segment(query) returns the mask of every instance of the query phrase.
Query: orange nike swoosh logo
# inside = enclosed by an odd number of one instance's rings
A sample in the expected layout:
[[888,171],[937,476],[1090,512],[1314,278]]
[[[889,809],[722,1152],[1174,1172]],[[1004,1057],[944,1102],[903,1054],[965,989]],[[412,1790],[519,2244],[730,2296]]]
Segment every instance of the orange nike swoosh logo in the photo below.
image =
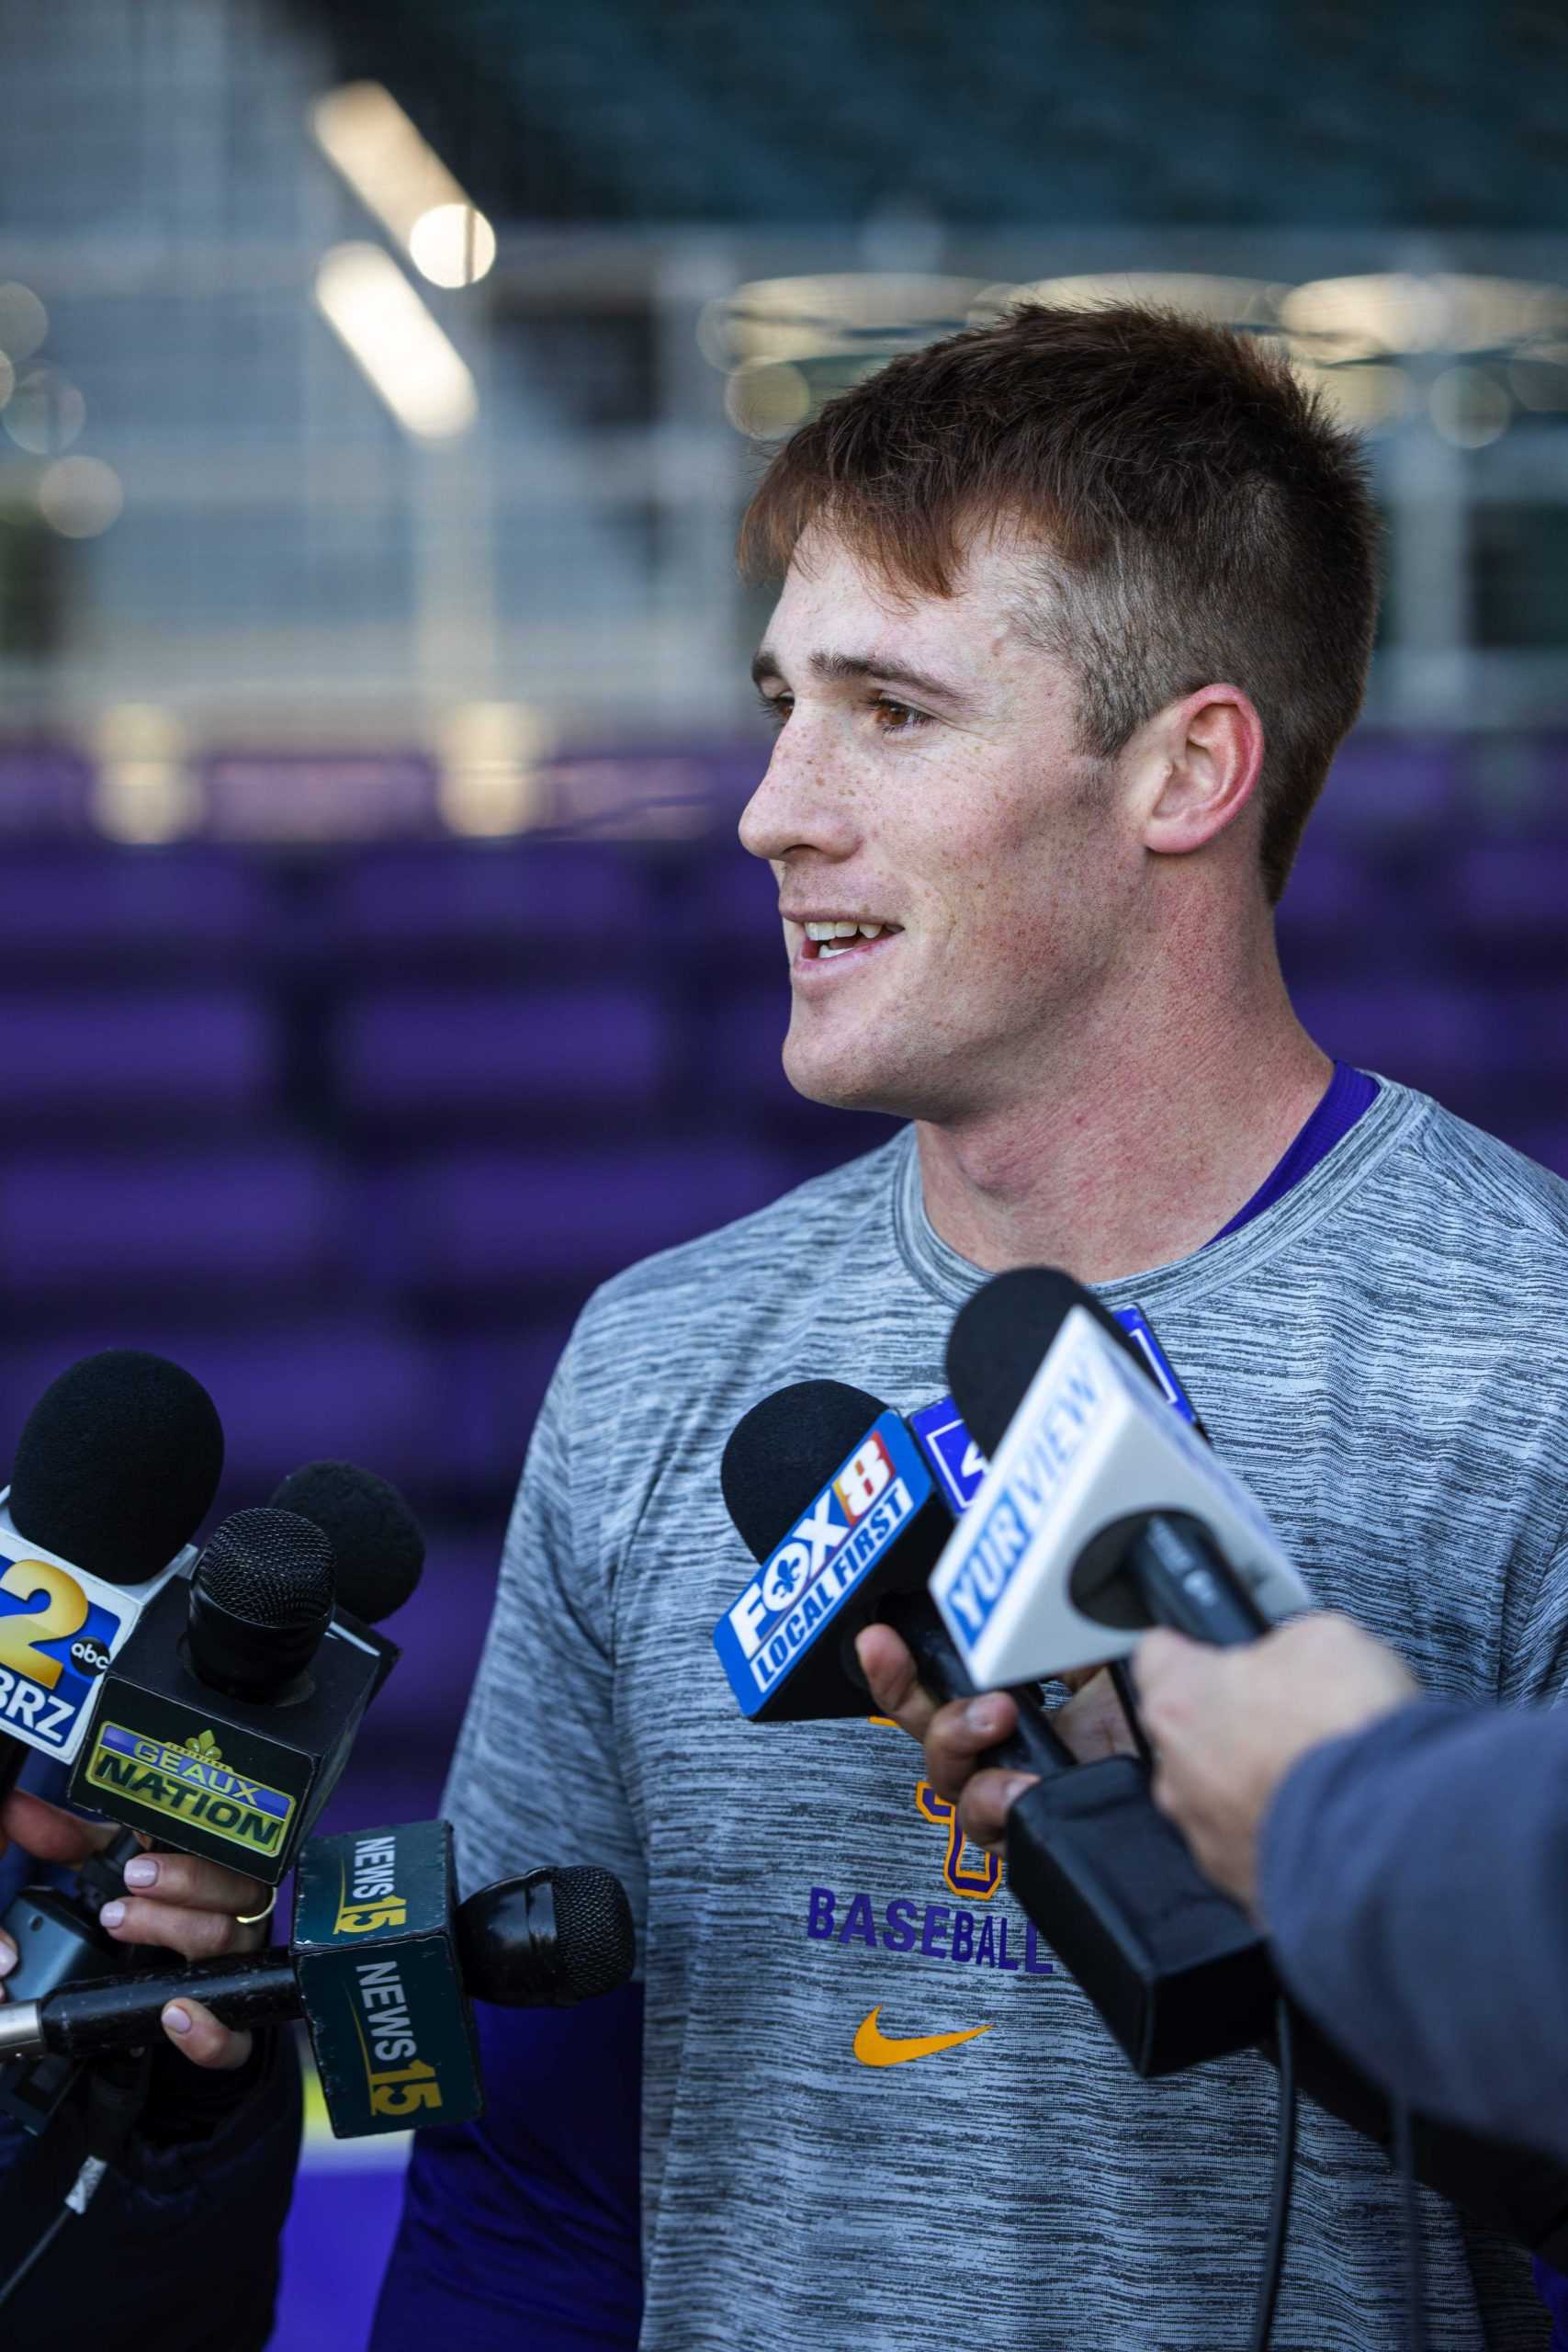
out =
[[991,2030],[990,2024],[964,2030],[915,2037],[888,2037],[879,2030],[880,2005],[866,2017],[856,2032],[852,2052],[859,2062],[866,2066],[886,2067],[906,2063],[957,2046]]

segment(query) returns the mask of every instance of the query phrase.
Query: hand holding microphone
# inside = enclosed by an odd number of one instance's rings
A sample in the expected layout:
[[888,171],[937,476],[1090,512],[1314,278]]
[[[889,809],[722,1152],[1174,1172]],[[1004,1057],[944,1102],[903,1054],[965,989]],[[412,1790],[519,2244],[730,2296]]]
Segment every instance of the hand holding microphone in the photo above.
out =
[[1258,1839],[1270,1801],[1295,1761],[1319,1742],[1359,1729],[1419,1696],[1418,1687],[1396,1655],[1353,1622],[1338,1613],[1319,1612],[1271,1632],[1244,1652],[1214,1650],[1163,1628],[1148,1634],[1134,1656],[1134,1669],[1144,1722],[1157,1754],[1153,1798],[1181,1831],[1207,1876],[1251,1911],[1255,1906]]
[[[869,1625],[856,1639],[856,1654],[878,1712],[894,1721],[923,1747],[925,1777],[937,1795],[955,1804],[967,1843],[989,1852],[1004,1846],[1008,1813],[1034,1776],[1013,1764],[997,1763],[994,1751],[1017,1729],[1018,1702],[1008,1690],[990,1690],[966,1700],[942,1701],[927,1687],[901,1634],[889,1623]],[[1105,1668],[1083,1668],[1058,1677],[1075,1694],[1050,1715],[1050,1727],[1080,1763],[1138,1751],[1115,1685]]]
[[[187,1855],[162,1852],[135,1855],[124,1864],[125,1894],[114,1895],[98,1916],[110,1950],[103,1964],[108,1966],[113,1946],[158,1948],[190,1962],[254,1951],[267,1940],[266,1919],[243,1924],[240,1915],[263,1911],[270,1891],[243,1875]],[[80,1868],[115,1845],[123,1835],[117,1824],[89,1822],[26,1792],[13,1792],[0,1816],[0,1851],[12,1841],[38,1861]],[[195,2064],[222,2069],[238,2067],[249,2053],[249,2036],[233,2034],[197,2003],[181,2003],[185,2027],[170,2026],[170,2038]],[[0,1991],[8,1999],[28,1984],[25,1972]]]

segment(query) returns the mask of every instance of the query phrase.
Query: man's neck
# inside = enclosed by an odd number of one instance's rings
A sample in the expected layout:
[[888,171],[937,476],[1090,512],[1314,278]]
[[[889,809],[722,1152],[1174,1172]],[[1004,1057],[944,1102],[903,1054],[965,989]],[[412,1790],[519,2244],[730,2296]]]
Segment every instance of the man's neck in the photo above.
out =
[[[1261,1184],[1324,1095],[1333,1066],[1300,1026],[1282,984],[1270,933],[1246,953],[1237,942],[1220,986],[1180,988],[1141,987],[1118,1007],[1103,1007],[1040,1073],[1026,1102],[942,1125],[920,1121],[916,1127],[927,1214],[941,1239],[988,1272],[1028,1263],[1055,1263],[1083,1281],[1104,1282],[1174,1261],[1204,1246]],[[1220,1017],[1203,1018],[1202,1006],[1221,1008]]]

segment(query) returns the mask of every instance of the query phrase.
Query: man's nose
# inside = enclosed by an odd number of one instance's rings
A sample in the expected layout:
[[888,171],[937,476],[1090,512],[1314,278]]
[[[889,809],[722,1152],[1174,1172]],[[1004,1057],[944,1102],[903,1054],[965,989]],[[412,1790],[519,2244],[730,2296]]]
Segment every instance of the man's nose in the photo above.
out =
[[741,816],[739,831],[742,846],[755,856],[773,863],[785,859],[796,851],[811,850],[833,858],[849,856],[858,842],[858,831],[852,817],[851,797],[822,752],[813,747],[798,718],[792,718],[777,739],[766,771]]

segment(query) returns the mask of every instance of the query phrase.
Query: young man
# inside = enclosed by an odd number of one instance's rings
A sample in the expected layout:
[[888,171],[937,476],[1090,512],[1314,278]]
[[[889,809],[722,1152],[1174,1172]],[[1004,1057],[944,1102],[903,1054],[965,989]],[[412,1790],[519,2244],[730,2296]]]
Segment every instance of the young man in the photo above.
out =
[[[896,362],[802,429],[774,461],[747,519],[746,556],[784,576],[756,674],[779,737],[741,837],[776,872],[792,997],[785,1069],[805,1094],[908,1120],[893,1143],[733,1227],[618,1277],[583,1314],[536,1430],[507,1547],[496,1614],[447,1794],[468,1886],[544,1859],[606,1863],[625,1878],[643,1925],[642,1996],[563,2021],[484,2018],[490,2115],[474,2130],[421,2137],[375,2352],[405,2352],[445,2325],[471,2346],[843,2347],[1209,2351],[1237,2341],[1266,2228],[1276,2084],[1255,2055],[1140,2082],[888,1724],[749,1726],[735,1709],[710,1634],[752,1571],[720,1499],[719,1454],[738,1417],[783,1383],[832,1374],[910,1410],[939,1396],[952,1316],[987,1270],[1046,1260],[1148,1311],[1218,1445],[1258,1495],[1315,1590],[1394,1643],[1426,1680],[1457,1695],[1545,1694],[1562,1670],[1564,1471],[1553,1439],[1568,1213],[1562,1186],[1400,1086],[1333,1067],[1295,1021],[1276,961],[1272,915],[1304,821],[1362,694],[1374,619],[1374,518],[1355,450],[1258,345],[1150,311],[1032,310]],[[1372,2352],[1399,2335],[1398,2187],[1379,2151],[1316,2111],[1305,2113],[1278,2343],[1306,2352]],[[1430,2343],[1443,2350],[1543,2344],[1526,2260],[1426,2200]],[[628,2140],[641,2076],[640,2192]]]

